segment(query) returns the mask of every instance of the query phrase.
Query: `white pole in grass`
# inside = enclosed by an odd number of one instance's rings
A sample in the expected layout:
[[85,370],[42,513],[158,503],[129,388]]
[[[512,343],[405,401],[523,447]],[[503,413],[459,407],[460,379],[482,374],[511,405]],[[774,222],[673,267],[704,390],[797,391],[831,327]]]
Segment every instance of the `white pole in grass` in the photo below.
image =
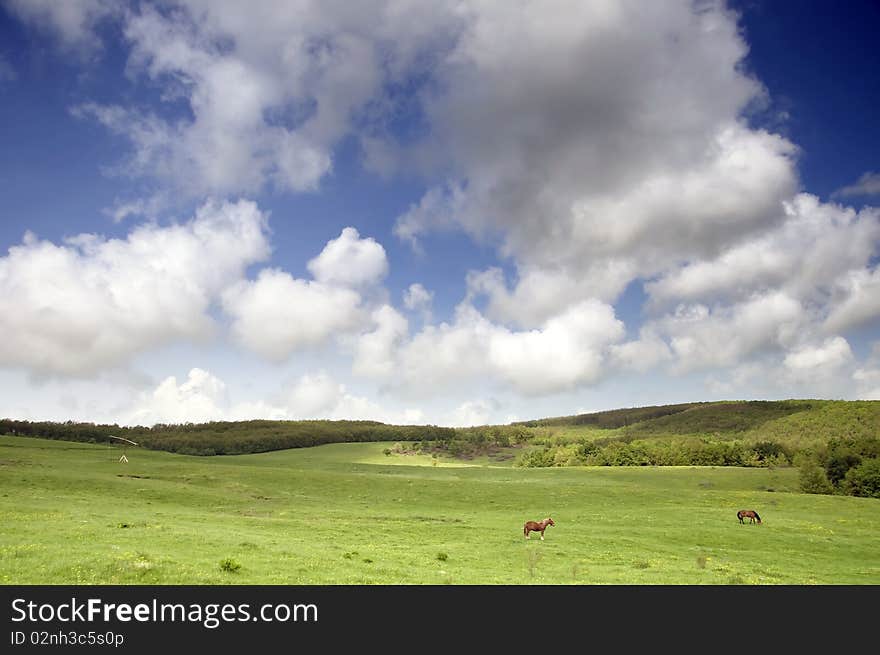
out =
[[[139,444],[130,440],[112,435],[107,435],[111,438],[123,441],[133,445],[138,446]],[[120,463],[128,463],[128,459],[124,450],[123,453],[119,460]]]

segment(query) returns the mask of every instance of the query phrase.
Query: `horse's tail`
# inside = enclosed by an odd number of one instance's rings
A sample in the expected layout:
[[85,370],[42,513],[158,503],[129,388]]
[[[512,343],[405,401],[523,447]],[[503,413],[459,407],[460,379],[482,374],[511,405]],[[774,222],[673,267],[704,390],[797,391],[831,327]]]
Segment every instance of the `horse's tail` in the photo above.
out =
[[526,523],[523,528],[523,532],[525,536],[528,536],[528,532],[529,532],[528,528],[528,524]]

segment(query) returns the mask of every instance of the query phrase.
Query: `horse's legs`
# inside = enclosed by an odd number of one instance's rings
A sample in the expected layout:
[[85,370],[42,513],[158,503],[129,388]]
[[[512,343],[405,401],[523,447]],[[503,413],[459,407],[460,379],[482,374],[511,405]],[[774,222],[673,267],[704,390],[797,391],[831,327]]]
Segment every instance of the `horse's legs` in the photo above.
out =
[[541,530],[541,540],[544,540],[544,532],[545,531]]

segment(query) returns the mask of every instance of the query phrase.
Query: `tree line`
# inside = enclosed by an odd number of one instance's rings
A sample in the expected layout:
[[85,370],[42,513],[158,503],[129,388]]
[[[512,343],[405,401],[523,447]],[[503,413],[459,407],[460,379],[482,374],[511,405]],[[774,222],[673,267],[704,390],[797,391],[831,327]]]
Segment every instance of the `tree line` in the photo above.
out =
[[4,434],[91,443],[120,443],[112,437],[119,437],[133,441],[146,448],[190,455],[227,455],[253,453],[345,442],[419,441],[452,440],[456,434],[454,429],[428,425],[391,425],[373,421],[277,421],[265,420],[172,424],[157,424],[151,427],[68,422],[36,422],[7,419],[0,419],[0,434]]

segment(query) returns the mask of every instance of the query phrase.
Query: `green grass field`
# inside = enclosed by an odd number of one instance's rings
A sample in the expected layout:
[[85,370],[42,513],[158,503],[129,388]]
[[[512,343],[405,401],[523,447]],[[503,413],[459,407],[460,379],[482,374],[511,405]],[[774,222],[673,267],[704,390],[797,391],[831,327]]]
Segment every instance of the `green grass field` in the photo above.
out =
[[[384,443],[339,444],[250,455],[196,457],[132,448],[126,451],[130,463],[119,463],[120,447],[0,436],[0,584],[809,584],[880,584],[880,500],[798,494],[796,469],[695,468],[582,468],[524,469],[488,457],[460,463],[421,455],[383,455]],[[522,523],[552,515],[558,526],[548,528],[545,541],[523,539]],[[741,526],[734,515],[739,508],[756,508],[765,524]]]

